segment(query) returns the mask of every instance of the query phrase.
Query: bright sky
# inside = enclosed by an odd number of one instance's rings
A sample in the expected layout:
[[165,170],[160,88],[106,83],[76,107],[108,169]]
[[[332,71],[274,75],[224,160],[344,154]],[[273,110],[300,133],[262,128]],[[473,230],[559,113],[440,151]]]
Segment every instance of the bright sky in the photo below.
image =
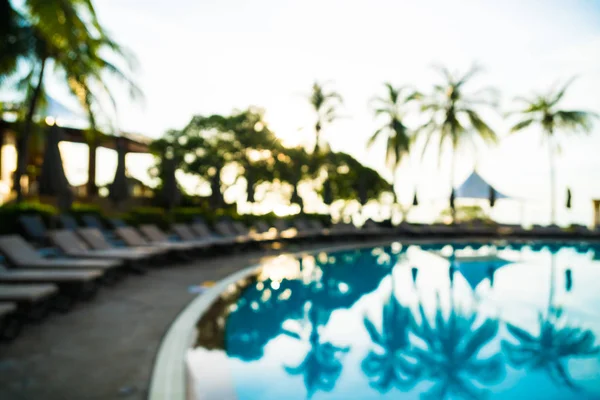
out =
[[[194,114],[227,113],[233,109],[256,105],[264,107],[273,129],[289,144],[311,143],[313,120],[306,98],[314,81],[328,81],[344,98],[344,119],[327,128],[325,136],[334,149],[349,152],[368,164],[383,170],[383,146],[365,151],[365,141],[377,127],[368,101],[381,92],[383,81],[389,81],[397,85],[412,85],[426,92],[438,78],[429,66],[439,62],[453,69],[466,70],[474,61],[485,67],[486,72],[473,82],[472,88],[491,85],[501,90],[503,110],[510,110],[513,97],[547,90],[558,81],[576,75],[580,76],[564,100],[564,106],[600,111],[600,0],[491,1],[466,1],[424,0],[417,2],[393,0],[299,0],[244,0],[94,0],[101,21],[117,39],[136,53],[140,63],[137,78],[146,95],[145,105],[141,107],[122,100],[119,107],[119,121],[123,129],[157,137],[170,128],[183,128]],[[467,152],[461,156],[456,177],[458,183],[467,177],[476,160],[482,175],[506,194],[541,201],[528,203],[528,213],[534,221],[544,223],[548,212],[547,198],[549,190],[547,153],[533,130],[505,140],[493,151],[475,154]],[[586,223],[591,221],[591,197],[600,198],[600,157],[600,126],[599,122],[590,138],[570,139],[559,160],[559,204],[564,204],[565,184],[571,186],[575,210],[568,217]],[[416,182],[422,202],[448,196],[448,172],[440,172],[432,154],[422,166],[415,157],[399,171],[399,191],[403,200],[409,203]],[[509,126],[497,115],[492,115],[491,124],[503,137]],[[514,205],[503,211],[499,206],[499,214],[514,213]]]

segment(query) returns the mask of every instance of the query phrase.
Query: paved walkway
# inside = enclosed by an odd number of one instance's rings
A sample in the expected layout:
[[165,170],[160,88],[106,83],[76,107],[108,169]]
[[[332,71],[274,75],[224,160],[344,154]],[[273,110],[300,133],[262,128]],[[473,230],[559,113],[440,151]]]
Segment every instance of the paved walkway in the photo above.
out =
[[[0,344],[0,400],[145,399],[155,356],[162,337],[178,314],[195,296],[187,292],[190,285],[219,280],[240,269],[256,263],[267,252],[255,252],[203,259],[186,265],[179,265],[153,270],[145,276],[131,276],[113,287],[103,287],[96,298],[88,303],[79,303],[75,309],[64,315],[54,314],[37,326],[26,326],[20,337],[10,344]],[[322,243],[317,246],[288,246],[287,251],[308,250],[323,247]]]

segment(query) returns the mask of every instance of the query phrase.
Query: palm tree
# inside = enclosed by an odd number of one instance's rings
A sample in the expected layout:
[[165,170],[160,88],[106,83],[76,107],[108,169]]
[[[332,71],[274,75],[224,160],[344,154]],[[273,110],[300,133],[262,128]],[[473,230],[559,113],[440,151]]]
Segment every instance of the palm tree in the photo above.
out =
[[597,117],[597,114],[585,111],[575,110],[564,110],[559,108],[559,104],[574,79],[570,79],[559,91],[552,91],[545,95],[538,95],[532,98],[517,98],[517,100],[525,105],[518,113],[522,119],[511,128],[511,132],[518,132],[532,125],[538,125],[542,128],[547,144],[549,154],[550,174],[551,223],[555,223],[556,203],[555,156],[558,146],[556,139],[556,133],[561,130],[567,133],[575,133],[579,132],[590,133],[592,126],[591,121],[593,117]]
[[317,154],[319,150],[321,142],[321,132],[324,126],[332,122],[337,118],[336,109],[342,103],[342,99],[341,95],[334,91],[327,91],[323,84],[315,82],[312,88],[312,92],[309,98],[311,106],[312,106],[316,114],[315,135],[316,140],[313,154]]
[[[89,0],[70,0],[58,2],[50,2],[35,0],[26,0],[23,5],[25,12],[23,16],[31,34],[22,38],[24,45],[18,56],[30,66],[31,85],[33,89],[27,99],[28,103],[23,129],[18,139],[18,159],[14,183],[19,201],[22,199],[20,179],[25,171],[28,153],[28,143],[33,127],[33,120],[42,94],[47,65],[52,62],[56,71],[65,78],[70,89],[78,98],[90,116],[92,131],[95,131],[95,119],[91,106],[95,99],[93,88],[98,88],[110,96],[101,73],[107,71],[132,82],[121,70],[100,55],[109,53],[126,59],[124,50],[108,37],[97,19],[93,5]],[[140,91],[132,84],[133,92]]]
[[364,317],[364,325],[375,347],[365,358],[362,363],[362,369],[369,379],[371,386],[382,392],[387,392],[394,386],[401,389],[411,388],[417,382],[421,372],[421,368],[406,358],[406,350],[411,347],[409,336],[411,317],[410,309],[401,305],[395,297],[392,291],[389,298],[383,306],[381,331],[377,329],[374,323],[368,318]]
[[402,108],[418,96],[415,92],[406,93],[407,88],[394,88],[391,83],[385,83],[387,91],[387,96],[376,98],[375,116],[385,116],[387,120],[385,124],[374,133],[370,138],[367,144],[369,149],[382,134],[387,136],[386,149],[386,163],[392,174],[392,182],[394,198],[394,202],[397,202],[397,197],[395,189],[396,177],[396,172],[404,156],[409,153],[410,145],[410,138],[409,129],[403,124],[404,113]]
[[470,95],[465,93],[464,88],[481,69],[475,66],[463,75],[452,73],[445,67],[435,67],[445,77],[445,83],[434,85],[433,92],[428,96],[418,96],[423,98],[421,109],[428,114],[428,121],[417,130],[419,136],[425,136],[423,154],[434,140],[438,142],[440,163],[444,147],[451,145],[451,157],[450,179],[451,187],[454,187],[455,157],[454,153],[467,140],[474,144],[480,140],[487,144],[497,143],[497,135],[483,119],[477,110],[477,106],[495,106],[495,91],[490,88],[484,88]]

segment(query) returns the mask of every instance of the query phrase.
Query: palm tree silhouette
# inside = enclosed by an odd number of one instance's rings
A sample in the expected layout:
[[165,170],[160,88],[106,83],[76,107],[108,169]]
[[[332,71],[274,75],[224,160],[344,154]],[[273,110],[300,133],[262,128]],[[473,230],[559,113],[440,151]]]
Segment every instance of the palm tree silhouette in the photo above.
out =
[[371,386],[381,392],[387,392],[393,387],[404,389],[410,388],[416,384],[422,372],[420,366],[406,358],[406,351],[410,346],[409,333],[412,319],[410,309],[401,305],[392,292],[383,307],[381,332],[377,329],[375,325],[368,317],[364,317],[364,325],[375,347],[368,354],[361,363],[362,370],[369,379]]
[[[403,123],[404,113],[402,109],[408,103],[415,99],[417,95],[414,91],[407,93],[408,88],[396,88],[390,83],[384,83],[387,91],[386,97],[379,97],[375,99],[376,107],[374,111],[376,116],[385,116],[386,122],[383,126],[373,133],[366,145],[370,148],[381,135],[386,135],[386,163],[392,174],[392,185],[395,189],[396,176],[396,172],[404,156],[409,152],[410,144],[410,137],[409,130]],[[394,198],[394,202],[397,202],[397,196],[395,190],[393,190]]]
[[494,319],[486,319],[478,326],[476,322],[478,315],[476,311],[468,313],[456,308],[451,304],[449,314],[444,316],[438,294],[435,317],[432,324],[420,302],[419,307],[420,323],[412,318],[412,333],[422,341],[424,345],[416,345],[409,351],[417,360],[423,371],[422,377],[436,381],[435,385],[423,396],[432,399],[442,399],[451,393],[465,398],[476,399],[484,397],[487,391],[473,384],[473,381],[486,385],[492,384],[502,378],[504,373],[502,356],[498,354],[485,358],[478,358],[479,351],[495,337],[498,331],[499,323]]
[[477,106],[495,106],[495,91],[490,88],[484,88],[471,95],[466,95],[463,88],[481,70],[474,65],[465,75],[452,74],[446,67],[435,67],[445,78],[445,83],[435,85],[432,94],[423,98],[421,110],[429,114],[429,121],[417,129],[418,136],[425,136],[424,154],[432,140],[438,141],[440,163],[444,146],[451,145],[451,153],[450,184],[454,187],[455,152],[467,139],[474,144],[476,139],[480,139],[485,143],[493,144],[497,142],[497,135],[482,118],[476,109]]
[[523,118],[511,128],[511,132],[516,132],[521,131],[534,124],[541,126],[548,146],[550,168],[551,200],[551,223],[555,223],[556,203],[555,158],[556,153],[559,148],[555,140],[556,136],[558,130],[575,133],[580,132],[590,133],[592,127],[591,119],[598,115],[590,112],[578,110],[568,110],[558,109],[559,104],[573,80],[573,78],[558,91],[554,91],[544,95],[540,95],[529,99],[520,97],[515,99],[525,105],[518,113]]
[[324,126],[332,122],[337,118],[336,109],[338,105],[342,103],[342,98],[340,94],[334,91],[327,91],[324,84],[315,81],[312,88],[312,92],[309,98],[310,103],[316,114],[317,119],[315,125],[315,134],[316,140],[313,154],[317,154],[319,151],[321,143],[321,132]]

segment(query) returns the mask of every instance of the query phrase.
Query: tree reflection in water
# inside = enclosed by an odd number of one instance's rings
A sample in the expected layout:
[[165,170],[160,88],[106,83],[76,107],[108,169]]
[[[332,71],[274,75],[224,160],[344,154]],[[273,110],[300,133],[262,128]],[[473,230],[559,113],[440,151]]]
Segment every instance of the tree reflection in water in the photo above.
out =
[[381,332],[368,317],[364,317],[364,325],[375,347],[371,350],[362,362],[362,370],[369,379],[370,385],[381,392],[387,392],[393,387],[404,389],[414,386],[420,375],[422,369],[407,357],[406,350],[410,345],[409,332],[412,316],[409,308],[405,307],[399,303],[392,291],[382,310]]
[[544,370],[557,386],[564,386],[576,390],[577,386],[572,380],[566,362],[568,357],[588,357],[596,355],[600,352],[600,347],[595,345],[596,337],[592,331],[569,326],[561,308],[557,308],[554,304],[556,289],[556,254],[558,250],[551,248],[550,283],[548,306],[545,316],[541,311],[538,316],[539,334],[534,335],[511,323],[506,323],[508,331],[517,339],[518,344],[504,339],[501,347],[507,356],[509,363],[516,368],[526,367],[535,370]]
[[534,370],[544,370],[557,386],[565,386],[575,390],[577,386],[572,380],[566,364],[567,358],[574,357],[588,357],[596,355],[600,352],[600,347],[595,344],[596,339],[594,334],[589,330],[567,326],[566,321],[561,308],[551,310],[545,317],[541,312],[539,316],[539,334],[534,335],[519,327],[510,323],[506,324],[508,331],[517,339],[518,343],[506,340],[502,341],[502,348],[510,364],[517,368],[525,367]]
[[285,371],[290,375],[302,375],[307,392],[307,398],[311,398],[318,390],[329,392],[333,390],[338,379],[342,371],[342,364],[341,360],[342,354],[348,352],[349,348],[338,346],[326,341],[322,341],[319,331],[319,311],[313,304],[308,311],[308,316],[311,326],[309,337],[305,338],[299,333],[287,331],[285,333],[290,336],[300,340],[304,340],[308,339],[309,350],[300,364],[294,367],[290,366],[284,366]]
[[479,385],[489,385],[500,380],[504,374],[504,367],[502,358],[500,354],[495,354],[486,358],[479,357],[480,350],[497,335],[499,324],[497,320],[485,318],[481,323],[477,324],[478,312],[467,312],[451,305],[447,317],[442,310],[439,296],[437,296],[435,316],[431,322],[420,302],[419,307],[419,322],[416,318],[412,319],[412,332],[423,343],[414,345],[410,351],[417,360],[418,364],[423,370],[422,377],[435,381],[434,386],[426,393],[425,398],[442,399],[449,395],[453,394],[461,398],[476,399],[482,398],[488,392]]

